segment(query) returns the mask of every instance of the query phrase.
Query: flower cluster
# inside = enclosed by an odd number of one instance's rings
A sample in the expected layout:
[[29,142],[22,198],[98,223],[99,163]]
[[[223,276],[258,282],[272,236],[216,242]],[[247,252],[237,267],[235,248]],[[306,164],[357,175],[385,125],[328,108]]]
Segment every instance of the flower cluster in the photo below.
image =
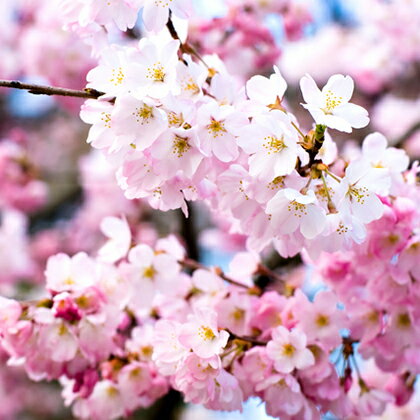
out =
[[[319,419],[322,413],[333,412],[340,418],[356,413],[379,414],[387,403],[399,397],[405,382],[394,388],[368,385],[361,377],[356,385],[362,387],[356,395],[351,384],[351,365],[347,364],[344,374],[340,377],[329,357],[337,348],[346,364],[354,354],[354,343],[372,339],[372,328],[366,328],[370,319],[363,310],[343,312],[333,291],[320,291],[312,302],[299,290],[289,296],[248,286],[251,277],[262,270],[269,275],[276,276],[256,260],[243,271],[240,279],[234,280],[218,270],[206,268],[185,258],[184,250],[174,236],[158,240],[153,248],[143,244],[130,247],[131,237],[124,219],[104,219],[103,228],[109,239],[96,258],[80,252],[72,257],[60,253],[49,259],[46,270],[46,296],[39,301],[23,302],[0,298],[0,320],[1,344],[10,356],[9,364],[22,365],[32,379],[60,379],[66,404],[72,404],[75,415],[81,418],[112,419],[128,414],[138,407],[148,407],[171,387],[183,393],[185,400],[216,410],[241,410],[243,400],[256,395],[266,402],[267,413],[275,417]],[[400,314],[390,323],[396,327],[411,319]],[[402,370],[389,363],[385,369],[394,372],[396,379]],[[340,332],[348,327],[352,338],[343,338]],[[404,377],[417,371],[404,365]],[[288,287],[289,277],[284,277],[284,287]],[[361,353],[366,358],[372,357],[366,350]],[[111,233],[113,225],[121,228]],[[118,248],[109,244],[118,243]]]
[[[63,398],[78,419],[116,420],[153,404],[172,389],[181,393],[185,401],[213,410],[238,411],[251,396],[261,399],[269,415],[286,420],[316,420],[330,414],[339,418],[360,419],[381,415],[388,407],[405,406],[413,395],[415,378],[420,373],[419,348],[420,268],[418,161],[410,164],[408,153],[395,147],[416,130],[415,100],[404,101],[390,94],[392,119],[381,101],[372,116],[394,143],[378,132],[359,134],[360,146],[339,141],[370,123],[367,108],[379,98],[367,96],[399,76],[407,63],[415,76],[417,27],[410,18],[410,0],[383,4],[370,0],[373,12],[355,31],[361,44],[382,43],[373,59],[374,74],[363,70],[367,59],[354,60],[355,48],[335,49],[351,53],[350,77],[334,71],[322,55],[317,56],[315,72],[287,72],[289,56],[279,59],[282,46],[269,28],[269,19],[281,19],[287,40],[300,38],[310,18],[307,8],[290,1],[226,0],[226,16],[209,21],[194,18],[188,25],[193,6],[189,0],[58,0],[6,0],[0,7],[0,36],[6,54],[0,69],[8,76],[32,74],[76,90],[49,88],[66,94],[63,104],[75,108],[74,95],[88,99],[81,108],[81,120],[90,125],[87,142],[95,149],[79,160],[79,190],[72,167],[80,153],[74,141],[81,134],[63,113],[49,116],[48,124],[26,143],[20,130],[0,142],[0,357],[35,381],[58,380],[63,390]],[[168,232],[152,209],[181,211],[165,214],[165,223],[200,208],[189,203],[204,204],[219,225],[194,244],[184,218],[185,244]],[[236,253],[226,272],[189,258],[206,242]],[[51,200],[45,208],[59,223],[44,222],[42,213],[26,216],[45,205],[47,188],[35,167],[50,176]],[[288,86],[279,68],[299,84],[300,90]],[[25,410],[5,405],[5,417]],[[20,60],[16,60],[12,42],[18,35]],[[68,198],[74,208],[65,208],[62,221],[60,203]],[[354,97],[353,76],[363,92]],[[2,86],[17,87],[16,82],[2,81]],[[319,78],[327,81],[321,89],[316,83]],[[314,280],[323,284],[313,293]],[[381,21],[395,11],[396,18]]]
[[[366,126],[369,120],[365,109],[350,102],[354,87],[352,79],[341,75],[332,76],[321,92],[309,75],[301,79],[301,87],[305,104],[315,121],[317,128],[304,136],[293,114],[287,111],[282,101],[287,85],[276,67],[270,78],[254,76],[240,89],[220,62],[211,57],[204,57],[216,66],[209,69],[201,62],[194,62],[186,54],[180,62],[177,55],[180,43],[162,35],[158,38],[142,39],[137,48],[125,49],[115,46],[104,52],[103,63],[88,74],[89,87],[107,92],[102,101],[89,100],[82,109],[81,118],[92,125],[87,142],[106,152],[109,160],[116,163],[119,182],[128,198],[146,198],[152,206],[161,210],[181,208],[186,212],[186,200],[205,200],[217,213],[225,215],[239,232],[248,235],[248,247],[260,251],[271,242],[283,256],[295,255],[303,246],[311,252],[323,250],[340,250],[365,239],[365,225],[381,217],[385,208],[379,196],[386,197],[394,188],[408,166],[408,157],[403,153],[387,148],[386,141],[379,133],[366,137],[362,154],[343,163],[337,155],[336,146],[327,131],[327,127],[345,132]],[[111,96],[116,96],[115,104],[108,101]]]

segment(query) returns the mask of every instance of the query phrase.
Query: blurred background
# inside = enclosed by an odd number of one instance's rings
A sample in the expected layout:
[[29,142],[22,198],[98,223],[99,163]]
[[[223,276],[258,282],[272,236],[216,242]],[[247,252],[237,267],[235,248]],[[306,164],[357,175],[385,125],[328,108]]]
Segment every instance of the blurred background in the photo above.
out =
[[[83,100],[72,98],[37,96],[0,87],[0,295],[25,299],[39,298],[46,258],[57,252],[75,253],[79,251],[95,252],[104,240],[98,227],[102,217],[125,214],[138,241],[152,243],[159,235],[176,232],[183,237],[192,257],[198,258],[205,263],[226,266],[233,254],[244,249],[244,238],[239,235],[230,235],[224,222],[209,214],[204,207],[192,206],[188,222],[178,210],[162,213],[153,210],[147,202],[126,200],[115,181],[113,169],[102,156],[86,144],[88,128],[79,118],[79,110]],[[415,161],[420,155],[420,0],[211,0],[194,0],[196,13],[189,23],[189,40],[202,55],[218,53],[230,71],[244,81],[255,74],[269,75],[276,64],[289,84],[286,96],[287,105],[309,131],[312,122],[300,106],[299,79],[307,72],[322,86],[333,73],[350,74],[356,83],[355,102],[370,110],[371,124],[364,130],[359,130],[350,136],[334,138],[344,153],[349,153],[368,133],[376,130],[385,134],[391,144],[403,147]],[[70,30],[63,30],[58,0],[0,0],[0,79],[10,79],[83,90],[87,72],[97,64],[88,42]],[[71,419],[70,411],[64,409],[59,387],[55,384],[30,382],[18,367],[6,368],[6,354],[0,354],[0,420]],[[183,407],[174,392],[151,409],[134,414],[132,418],[145,419],[219,420],[268,419],[259,400],[248,401],[243,414],[211,412],[199,407]],[[138,25],[126,34],[115,31],[107,34],[110,41],[123,44],[137,43],[143,32],[140,15]],[[390,412],[380,418],[412,418]],[[420,405],[416,397],[407,412]]]

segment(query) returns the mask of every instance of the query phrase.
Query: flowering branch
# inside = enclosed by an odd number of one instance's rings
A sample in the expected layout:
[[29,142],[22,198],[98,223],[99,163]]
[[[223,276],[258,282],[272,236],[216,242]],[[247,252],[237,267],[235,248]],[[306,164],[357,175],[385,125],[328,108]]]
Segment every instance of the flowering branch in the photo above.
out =
[[98,91],[94,89],[87,88],[83,90],[78,90],[56,87],[41,85],[24,83],[19,81],[0,80],[0,87],[11,88],[23,90],[27,90],[29,93],[37,95],[54,95],[70,97],[74,97],[90,99],[97,99],[105,93]]

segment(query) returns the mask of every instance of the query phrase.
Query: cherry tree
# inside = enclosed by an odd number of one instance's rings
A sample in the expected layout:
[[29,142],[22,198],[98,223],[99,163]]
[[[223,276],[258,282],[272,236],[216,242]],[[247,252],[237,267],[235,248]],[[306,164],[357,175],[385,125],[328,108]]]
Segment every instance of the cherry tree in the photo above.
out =
[[[5,279],[0,298],[0,344],[6,372],[19,366],[32,381],[58,381],[64,402],[78,419],[123,419],[172,395],[210,410],[242,411],[245,402],[254,396],[263,402],[267,415],[284,420],[316,420],[328,414],[340,419],[371,419],[410,405],[420,367],[420,269],[418,162],[370,125],[369,103],[360,101],[352,75],[329,72],[322,86],[308,73],[299,78],[299,95],[278,63],[281,52],[265,22],[267,16],[282,16],[291,45],[304,35],[304,27],[311,19],[309,10],[293,1],[226,0],[227,16],[209,21],[196,16],[192,2],[185,0],[36,1],[20,0],[17,7],[22,17],[7,24],[22,40],[19,53],[28,52],[25,66],[13,60],[10,35],[0,33],[10,58],[0,68],[8,80],[0,80],[0,87],[56,97],[75,121],[82,120],[90,153],[78,162],[84,200],[69,223],[29,234],[27,228],[47,201],[50,187],[39,175],[36,166],[60,165],[60,147],[71,152],[74,146],[65,135],[79,129],[57,117],[56,145],[33,150],[31,132],[12,128],[0,145],[1,195],[0,258]],[[216,227],[201,236],[233,256],[225,269],[204,263],[198,244],[197,219],[205,210]],[[39,68],[49,85],[11,79]],[[45,58],[40,48],[28,48],[31,35],[48,44]],[[28,296],[19,295],[17,285],[22,278],[32,285]],[[178,228],[160,229],[176,213]],[[50,43],[40,29],[46,27],[47,35],[60,34],[60,41]],[[395,144],[399,146],[417,130],[410,128]],[[359,130],[360,143],[347,141]],[[408,54],[399,60],[416,60]]]

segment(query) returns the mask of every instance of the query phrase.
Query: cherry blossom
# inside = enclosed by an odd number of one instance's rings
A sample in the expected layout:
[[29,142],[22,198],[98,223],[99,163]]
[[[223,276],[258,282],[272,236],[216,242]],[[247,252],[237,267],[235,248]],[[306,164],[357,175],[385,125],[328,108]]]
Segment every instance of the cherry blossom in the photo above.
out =
[[267,204],[266,212],[271,215],[271,225],[278,234],[289,234],[294,232],[299,228],[302,235],[309,239],[313,238],[323,231],[326,221],[325,214],[321,208],[317,206],[314,192],[310,189],[305,195],[291,188],[287,188],[278,192]]
[[189,322],[183,327],[179,337],[180,342],[186,347],[190,347],[197,356],[204,358],[209,358],[220,353],[221,351],[226,345],[229,335],[225,330],[218,332],[217,327],[216,313],[207,308],[201,308],[196,310],[196,314],[189,317]]
[[366,110],[360,106],[348,102],[350,101],[354,88],[354,83],[350,76],[337,75],[331,76],[321,92],[315,82],[308,74],[301,79],[300,85],[305,102],[307,103],[302,105],[308,109],[317,124],[324,125],[331,128],[346,132],[351,132],[352,128],[361,128],[367,125],[369,121]]
[[309,367],[315,363],[314,357],[310,350],[306,346],[306,338],[305,334],[297,330],[289,331],[281,325],[272,331],[272,340],[267,345],[267,354],[274,362],[274,366],[277,371],[281,373],[291,373],[295,368],[302,369]]
[[[280,111],[274,110],[268,115],[262,115],[254,118],[252,124],[242,130],[238,142],[241,148],[246,152],[251,155],[249,159],[250,173],[253,176],[259,176],[270,181],[278,176],[282,176],[290,174],[293,170],[295,166],[298,153],[297,136],[292,127],[291,122],[288,116]],[[256,137],[259,141],[254,141]]]
[[170,11],[180,18],[188,18],[191,6],[190,5],[190,0],[166,0],[168,1],[160,0],[156,1],[152,0],[137,0],[138,5],[143,7],[143,12],[142,16],[146,27],[149,31],[160,31],[164,27],[168,20]]

